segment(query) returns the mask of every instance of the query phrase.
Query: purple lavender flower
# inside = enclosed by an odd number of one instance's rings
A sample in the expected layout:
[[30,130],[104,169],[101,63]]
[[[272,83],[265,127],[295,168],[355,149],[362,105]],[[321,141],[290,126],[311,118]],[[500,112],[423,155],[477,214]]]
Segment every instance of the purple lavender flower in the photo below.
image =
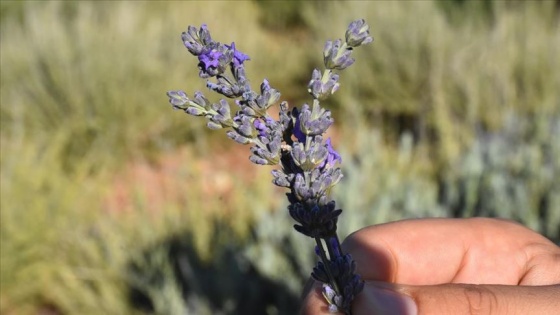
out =
[[295,177],[295,174],[286,174],[284,171],[280,170],[274,170],[270,172],[273,176],[273,184],[280,187],[290,188],[293,181]]
[[297,140],[298,141],[302,143],[305,143],[306,136],[301,127],[301,120],[299,115],[297,115],[297,110],[298,109],[294,108],[294,113],[296,114],[295,116],[297,117],[295,122],[293,130],[293,134]]
[[342,163],[342,159],[340,155],[337,151],[334,150],[331,143],[331,138],[328,138],[325,143],[325,146],[328,151],[328,154],[326,158],[320,166],[319,164],[319,168],[323,168],[327,167],[332,168],[335,164],[338,160],[338,163]]
[[256,97],[255,101],[257,104],[258,108],[267,109],[276,103],[279,99],[281,95],[278,91],[270,86],[269,82],[265,79],[260,87],[261,94]]
[[[321,107],[319,103],[339,89],[339,76],[333,70],[343,70],[355,62],[350,56],[354,47],[369,43],[373,40],[369,35],[369,27],[362,19],[351,23],[347,29],[345,43],[340,39],[327,42],[323,51],[324,64],[327,69],[322,73],[316,68],[308,85],[308,91],[313,97],[313,106],[305,104],[299,110],[296,106],[290,111],[287,102],[281,102],[278,122],[268,114],[267,110],[278,102],[281,94],[265,79],[260,86],[260,93],[252,90],[247,79],[243,63],[251,58],[237,49],[234,42],[227,46],[213,41],[205,24],[198,29],[191,26],[182,35],[182,41],[190,53],[198,57],[199,77],[210,79],[215,77],[214,81],[206,81],[209,89],[234,100],[239,109],[232,118],[229,102],[223,99],[213,104],[201,92],[196,92],[192,101],[184,91],[169,91],[167,95],[174,108],[182,109],[188,114],[206,117],[208,128],[215,129],[228,128],[227,136],[240,144],[251,144],[249,160],[258,165],[273,165],[280,164],[281,168],[272,171],[274,185],[288,188],[289,214],[297,223],[294,227],[296,231],[315,239],[317,245],[315,249],[321,260],[313,270],[312,277],[325,283],[323,291],[331,310],[351,314],[350,308],[352,300],[363,289],[363,281],[355,272],[356,266],[351,256],[342,252],[339,240],[336,234],[338,218],[342,212],[329,197],[330,191],[342,178],[341,169],[335,165],[342,162],[340,154],[334,149],[330,138],[323,142],[323,135],[333,123],[330,111]],[[232,76],[226,73],[227,68]]]
[[336,236],[334,237],[330,237],[328,240],[330,247],[328,248],[332,248],[332,252],[331,252],[328,254],[332,257],[340,257],[341,255],[340,248],[336,247],[338,246],[338,240]]
[[213,111],[209,120],[213,123],[220,126],[219,128],[213,128],[218,129],[226,127],[232,127],[234,123],[231,117],[230,107],[228,102],[222,98],[218,104],[212,104],[212,109]]
[[311,171],[305,171],[301,170],[294,172],[295,176],[290,186],[291,192],[287,194],[288,200],[292,203],[298,202],[315,203],[320,205],[325,204],[329,201],[328,196],[330,189],[339,182],[342,177],[342,174],[339,168],[328,168],[322,169],[316,168]]
[[227,137],[235,141],[240,144],[247,144],[251,143],[251,138],[243,136],[238,132],[234,130],[230,130],[226,132]]
[[338,89],[340,85],[338,82],[339,76],[329,71],[328,70],[323,77],[318,69],[315,69],[312,74],[312,78],[308,85],[308,92],[316,99],[322,100],[335,93]]
[[275,89],[272,88],[267,80],[265,79],[260,87],[261,94],[257,94],[256,92],[252,91],[248,91],[242,94],[242,99],[235,102],[241,107],[243,112],[247,115],[256,117],[267,116],[267,110],[277,102],[280,97],[280,93]]
[[303,139],[300,135],[300,133],[307,136],[311,136],[320,135],[324,133],[330,126],[334,121],[331,116],[331,112],[320,107],[319,103],[316,99],[311,110],[308,104],[303,104],[301,111],[294,110],[294,115],[297,115],[295,130],[296,137],[301,143]]
[[241,82],[231,82],[228,78],[221,76],[217,76],[217,83],[212,82],[207,80],[207,86],[209,89],[229,98],[235,98],[240,96],[245,93],[248,88],[244,82],[240,83]]
[[323,282],[322,291],[323,295],[327,301],[329,305],[328,309],[330,313],[337,313],[339,310],[337,306],[336,305],[335,299],[338,299],[339,296],[336,293],[328,284],[324,283]]
[[294,225],[294,228],[301,233],[312,238],[328,238],[334,236],[336,233],[336,227],[338,216],[342,213],[342,209],[335,209],[335,202],[331,201],[325,205],[310,205],[298,202],[288,206],[289,213],[295,221],[299,223],[299,225]]
[[[348,253],[346,255],[335,257],[326,263],[320,262],[317,265],[313,270],[312,276],[317,280],[326,283],[331,283],[330,278],[334,277],[337,279],[334,290],[327,284],[328,288],[323,287],[323,293],[327,295],[326,297],[330,304],[329,309],[349,313],[352,301],[357,294],[363,289],[364,283],[355,273],[356,267],[356,263]],[[332,291],[336,291],[333,295]]]
[[369,27],[362,18],[361,19],[351,22],[346,32],[345,36],[346,42],[349,47],[357,47],[361,45],[367,44],[373,41],[373,38],[369,34]]
[[320,165],[325,163],[329,153],[326,147],[323,146],[320,141],[313,141],[306,150],[304,143],[299,142],[295,143],[292,148],[292,157],[296,165],[305,171],[310,171],[316,168]]
[[324,56],[324,63],[326,68],[329,69],[343,70],[353,64],[355,60],[350,57],[351,53],[351,49],[346,49],[346,43],[343,44],[341,40],[337,39],[335,42],[327,41],[325,45],[323,54]]
[[238,113],[234,118],[234,130],[240,134],[240,135],[251,139],[256,137],[257,133],[255,126],[253,125],[252,118],[249,116]]
[[223,54],[220,52],[214,49],[206,52],[198,56],[199,61],[201,62],[204,67],[204,71],[212,67],[217,68],[219,65],[219,59]]
[[250,159],[253,163],[263,165],[277,165],[280,161],[281,137],[272,135],[272,137],[260,137],[258,143],[251,147],[251,154]]
[[199,76],[202,78],[208,78],[223,74],[231,62],[233,57],[233,53],[224,46],[217,43],[212,43],[206,47],[204,51],[198,56],[199,62],[199,70],[200,68]]
[[254,124],[255,128],[260,136],[265,136],[266,134],[266,126],[264,122],[260,119],[255,119]]
[[167,92],[169,99],[170,104],[172,105],[174,109],[184,109],[184,105],[188,103],[189,101],[187,94],[183,91],[181,90],[177,90],[179,91],[171,91]]
[[182,40],[185,46],[189,51],[193,55],[197,56],[201,54],[206,46],[213,43],[212,39],[208,30],[206,24],[202,24],[199,31],[196,27],[190,26],[188,27],[187,31],[182,33]]
[[236,43],[232,42],[231,45],[226,45],[227,48],[233,50],[233,62],[235,67],[238,67],[242,65],[244,61],[250,60],[249,56],[237,50],[236,49],[235,44]]
[[266,137],[268,133],[267,127],[275,123],[276,123],[276,121],[270,117],[266,117],[263,119],[264,118],[255,119],[254,121],[254,125],[260,137]]

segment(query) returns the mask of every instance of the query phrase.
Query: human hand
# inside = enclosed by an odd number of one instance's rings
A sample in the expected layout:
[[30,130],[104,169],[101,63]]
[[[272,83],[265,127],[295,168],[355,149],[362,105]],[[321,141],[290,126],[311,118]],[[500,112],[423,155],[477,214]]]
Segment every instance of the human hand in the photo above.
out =
[[[473,218],[469,219],[428,219],[408,220],[367,227],[350,235],[342,245],[345,252],[350,253],[357,263],[357,271],[367,283],[353,303],[353,315],[370,314],[524,314],[560,314],[560,247],[539,234],[514,222],[496,219]],[[312,281],[306,291],[301,314],[328,314],[328,307],[322,295],[320,284]]]

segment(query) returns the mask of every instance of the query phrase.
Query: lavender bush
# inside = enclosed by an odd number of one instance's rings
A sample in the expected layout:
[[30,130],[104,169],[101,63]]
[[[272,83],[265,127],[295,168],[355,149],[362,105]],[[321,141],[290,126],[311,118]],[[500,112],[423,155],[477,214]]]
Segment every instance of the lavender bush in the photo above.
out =
[[298,232],[314,239],[316,243],[315,251],[320,258],[311,275],[315,279],[324,283],[323,292],[331,310],[350,314],[352,300],[362,290],[364,282],[355,272],[356,264],[350,255],[342,252],[337,232],[337,222],[342,210],[337,208],[334,200],[329,197],[332,187],[340,181],[342,174],[338,165],[342,160],[340,155],[332,146],[330,138],[324,140],[324,134],[334,121],[330,111],[321,107],[320,102],[336,92],[339,87],[337,70],[344,70],[356,61],[351,57],[352,49],[374,41],[369,34],[369,27],[364,20],[357,20],[349,24],[344,40],[327,41],[323,51],[325,70],[314,69],[307,89],[313,98],[312,105],[304,104],[301,108],[295,107],[290,110],[287,102],[280,103],[280,112],[277,120],[266,111],[279,102],[280,94],[265,78],[257,91],[252,90],[243,64],[251,58],[238,50],[233,42],[229,45],[213,41],[206,24],[198,28],[191,26],[182,35],[183,43],[190,53],[198,58],[199,77],[207,80],[207,88],[227,98],[236,100],[237,110],[232,116],[230,104],[225,98],[214,104],[198,90],[191,99],[183,90],[168,91],[169,100],[175,109],[180,109],[191,115],[204,117],[208,120],[207,125],[210,129],[228,128],[227,136],[241,144],[251,144],[250,161],[260,165],[280,165],[280,169],[272,170],[273,183],[278,186],[288,188],[289,214],[297,223],[294,227]]

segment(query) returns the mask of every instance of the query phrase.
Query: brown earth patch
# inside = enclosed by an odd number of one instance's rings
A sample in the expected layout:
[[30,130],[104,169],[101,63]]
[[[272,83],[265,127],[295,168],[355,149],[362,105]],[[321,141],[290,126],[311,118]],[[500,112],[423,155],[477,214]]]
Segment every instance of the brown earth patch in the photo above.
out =
[[110,189],[105,201],[105,208],[110,212],[115,213],[131,211],[138,206],[138,200],[142,202],[142,206],[152,212],[160,212],[165,204],[173,203],[180,204],[188,202],[185,192],[186,189],[195,189],[202,194],[201,200],[208,200],[208,198],[219,198],[226,203],[231,200],[235,183],[240,182],[249,184],[254,182],[258,169],[248,159],[250,154],[248,146],[231,145],[227,147],[227,151],[217,153],[213,152],[207,156],[198,156],[194,153],[192,148],[184,147],[172,152],[167,153],[158,158],[156,162],[151,162],[144,160],[131,161],[122,171],[114,175]]

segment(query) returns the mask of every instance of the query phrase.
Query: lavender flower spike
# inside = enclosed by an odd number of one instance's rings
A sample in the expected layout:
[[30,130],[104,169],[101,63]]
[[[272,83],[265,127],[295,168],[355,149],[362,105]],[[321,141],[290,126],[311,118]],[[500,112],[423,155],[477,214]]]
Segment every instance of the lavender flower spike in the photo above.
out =
[[330,137],[324,142],[324,135],[334,121],[329,110],[325,109],[319,104],[339,89],[339,75],[334,71],[346,69],[356,61],[350,56],[354,48],[373,41],[369,33],[369,27],[363,19],[350,23],[344,40],[327,41],[323,53],[323,59],[326,69],[322,72],[316,68],[307,87],[313,99],[312,106],[305,104],[300,108],[289,109],[287,102],[281,102],[279,120],[274,119],[267,111],[279,101],[281,95],[265,78],[258,91],[252,90],[246,75],[243,63],[251,58],[238,50],[234,42],[227,46],[213,41],[205,24],[199,29],[189,26],[187,31],[182,33],[182,41],[191,54],[198,58],[199,77],[209,80],[206,85],[210,90],[233,100],[239,108],[233,116],[228,101],[222,99],[217,103],[212,103],[200,92],[196,92],[193,99],[189,99],[186,93],[180,90],[168,92],[169,101],[175,109],[180,109],[191,115],[205,117],[208,128],[215,129],[227,128],[227,137],[239,143],[250,145],[250,161],[259,165],[280,165],[278,169],[272,171],[273,184],[290,190],[286,195],[289,202],[288,213],[295,221],[294,230],[315,240],[315,253],[321,257],[310,276],[323,283],[323,293],[331,311],[351,315],[351,303],[363,288],[364,282],[356,272],[356,264],[350,255],[343,253],[337,233],[337,223],[343,209],[337,209],[335,201],[330,199],[330,191],[343,177],[339,164],[342,160],[340,154],[334,149]]

